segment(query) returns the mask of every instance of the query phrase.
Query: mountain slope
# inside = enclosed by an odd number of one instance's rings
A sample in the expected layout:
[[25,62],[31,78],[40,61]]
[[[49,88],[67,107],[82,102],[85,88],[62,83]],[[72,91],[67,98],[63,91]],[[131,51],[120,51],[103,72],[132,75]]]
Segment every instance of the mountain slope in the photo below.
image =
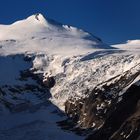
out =
[[[50,19],[46,19],[40,14],[36,14],[24,20],[18,21],[10,25],[0,25],[0,110],[0,136],[2,140],[7,140],[12,139],[17,140],[22,139],[53,140],[66,139],[81,140],[89,136],[88,139],[107,140],[112,139],[122,140],[126,139],[135,140],[139,135],[139,103],[140,99],[139,95],[140,67],[140,48],[130,49],[125,49],[127,45],[115,45],[112,47],[105,44],[98,38],[80,29],[73,27],[61,24]],[[132,41],[128,44],[138,44],[140,41]],[[120,113],[123,114],[117,122],[115,123]]]
[[1,52],[8,53],[24,53],[25,51],[36,52],[47,52],[50,54],[61,54],[65,55],[65,54],[69,55],[85,53],[85,52],[89,52],[93,49],[96,48],[100,49],[109,48],[111,47],[105,44],[99,39],[84,31],[71,26],[63,25],[52,20],[48,19],[46,20],[41,14],[37,14],[29,17],[27,19],[16,22],[11,25],[0,25],[0,29],[1,33],[0,36],[0,40],[1,48],[2,46]]
[[120,49],[126,49],[124,50],[128,49],[135,50],[140,49],[140,40],[128,40],[127,42],[123,44],[117,44],[112,46]]

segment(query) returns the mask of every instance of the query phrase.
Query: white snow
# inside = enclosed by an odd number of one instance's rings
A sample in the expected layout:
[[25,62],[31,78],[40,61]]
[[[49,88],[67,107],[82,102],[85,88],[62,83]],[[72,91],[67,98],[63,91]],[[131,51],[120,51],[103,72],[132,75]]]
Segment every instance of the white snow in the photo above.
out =
[[117,44],[112,46],[120,49],[126,49],[124,50],[128,49],[135,50],[140,49],[140,40],[136,39],[138,40],[128,40],[126,43],[122,44]]
[[61,121],[62,119],[62,117],[52,114],[51,112],[55,110],[55,108],[51,106],[49,107],[41,108],[40,110],[34,113],[29,113],[23,112],[16,114],[9,115],[9,114],[3,117],[0,117],[0,124],[1,122],[0,129],[0,136],[1,140],[10,140],[8,139],[15,140],[23,139],[30,140],[28,139],[47,140],[61,140],[59,139],[66,140],[64,139],[73,140],[82,140],[85,138],[83,137],[77,136],[74,134],[70,132],[65,132],[60,128],[57,126],[56,125],[56,121]]
[[68,55],[81,54],[86,52],[90,52],[92,49],[99,48],[99,49],[110,48],[109,46],[103,43],[95,37],[94,37],[88,33],[74,27],[63,25],[54,21],[50,19],[46,19],[40,14],[36,15],[34,15],[27,18],[27,19],[16,22],[10,25],[0,25],[0,45],[4,47],[1,48],[1,53],[7,54],[16,53],[24,53],[25,51],[34,52],[44,52],[50,54],[59,54]]

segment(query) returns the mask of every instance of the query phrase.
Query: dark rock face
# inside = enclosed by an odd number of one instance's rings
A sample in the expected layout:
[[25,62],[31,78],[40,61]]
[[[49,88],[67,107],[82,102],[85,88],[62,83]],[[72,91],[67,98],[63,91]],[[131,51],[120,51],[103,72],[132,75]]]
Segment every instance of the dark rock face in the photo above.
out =
[[140,86],[139,86],[134,85],[130,87],[130,88],[126,93],[123,100],[118,108],[122,108],[121,112],[119,112],[120,114],[120,121],[122,120],[123,123],[118,123],[119,127],[116,132],[112,135],[110,139],[113,140],[123,140],[125,139],[134,140],[138,138],[139,135],[140,137]]
[[140,97],[139,90],[140,92],[140,87],[138,86],[132,85],[129,90],[125,93],[123,98],[121,102],[116,105],[116,110],[115,108],[107,119],[106,119],[104,124],[102,128],[97,131],[93,135],[89,136],[88,140],[93,140],[91,139],[100,140],[100,139],[107,140],[126,140],[124,139],[132,140],[136,140],[140,133],[140,105],[139,107],[140,101]]
[[48,89],[52,88],[55,84],[55,80],[53,76],[49,77],[47,77],[47,78],[43,83]]
[[[138,140],[140,136],[140,86],[131,83],[140,75],[139,71],[133,73],[133,68],[130,70],[125,72],[121,75],[119,75],[105,82],[100,84],[85,98],[83,98],[73,97],[68,100],[67,101],[65,105],[65,111],[69,117],[74,123],[73,130],[75,127],[80,127],[78,128],[87,131],[85,130],[90,130],[89,133],[90,134],[87,139],[88,140]],[[131,84],[133,85],[128,88],[123,95],[119,94],[120,93]]]

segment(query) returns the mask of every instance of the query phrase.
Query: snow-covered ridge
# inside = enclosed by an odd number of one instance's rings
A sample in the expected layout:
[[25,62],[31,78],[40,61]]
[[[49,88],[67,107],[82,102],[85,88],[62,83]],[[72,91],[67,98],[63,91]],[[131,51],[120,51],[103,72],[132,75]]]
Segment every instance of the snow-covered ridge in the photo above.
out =
[[122,44],[111,45],[113,46],[113,47],[121,49],[140,49],[140,40],[136,39],[138,40],[129,40]]
[[136,45],[140,45],[140,40],[128,40],[127,43],[128,44]]
[[74,27],[61,24],[53,20],[49,19],[45,19],[43,15],[39,14],[38,14],[30,16],[26,19],[19,21],[16,22],[10,25],[0,25],[0,45],[5,47],[1,47],[1,52],[8,53],[6,54],[17,53],[25,53],[25,51],[32,52],[46,52],[50,54],[65,54],[69,55],[85,53],[90,52],[94,49],[102,49],[111,48],[111,47],[102,42],[100,39],[80,29]]

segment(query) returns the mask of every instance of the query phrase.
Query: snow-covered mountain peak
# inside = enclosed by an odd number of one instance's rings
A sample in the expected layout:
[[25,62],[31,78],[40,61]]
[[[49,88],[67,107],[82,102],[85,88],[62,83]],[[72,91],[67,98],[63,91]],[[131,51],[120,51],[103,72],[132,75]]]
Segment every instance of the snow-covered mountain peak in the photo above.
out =
[[35,22],[40,23],[46,25],[47,25],[47,21],[44,16],[40,13],[37,13],[37,14],[30,16],[25,20],[28,20],[32,22]]
[[138,40],[129,40],[128,39],[127,44],[132,45],[140,45],[140,40],[136,39]]
[[18,21],[10,25],[0,25],[0,44],[3,46],[1,52],[13,53],[36,52],[46,52],[49,54],[54,54],[65,55],[63,54],[70,55],[80,55],[84,53],[92,52],[95,49],[102,49],[111,48],[111,47],[102,42],[101,39],[98,38],[94,36],[89,33],[75,27],[64,25],[58,22],[48,18],[46,20],[42,14],[35,14],[23,20]]
[[47,20],[45,18],[41,13],[37,13],[37,14],[32,15],[24,19],[17,21],[16,21],[10,25],[0,25],[0,27],[6,26],[7,27],[11,27],[16,26],[17,29],[17,26],[28,26],[26,25],[30,26],[39,25],[39,24],[43,26],[47,26],[48,24]]

